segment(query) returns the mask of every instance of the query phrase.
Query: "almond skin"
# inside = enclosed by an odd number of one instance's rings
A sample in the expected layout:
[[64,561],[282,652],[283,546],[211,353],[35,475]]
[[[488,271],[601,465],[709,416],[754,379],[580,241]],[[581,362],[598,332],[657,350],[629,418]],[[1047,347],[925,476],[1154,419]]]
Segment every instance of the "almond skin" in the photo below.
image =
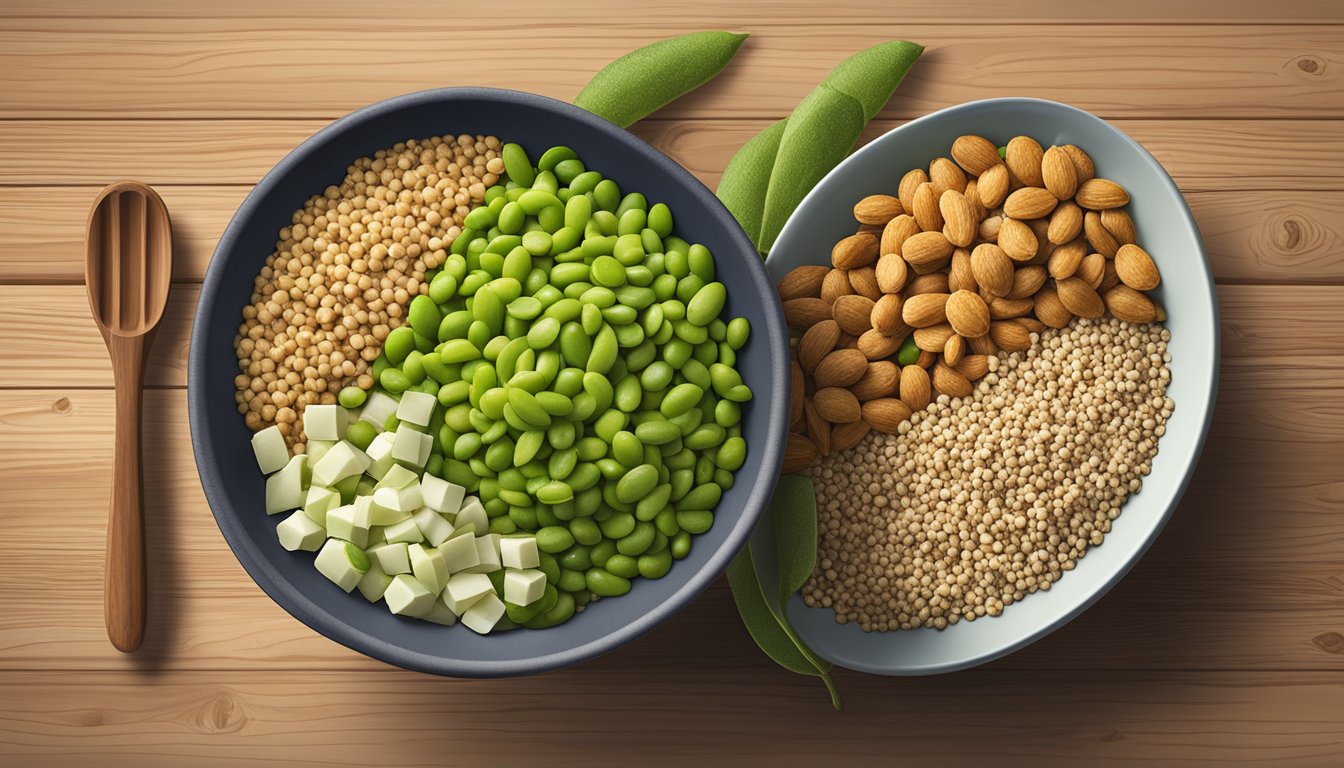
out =
[[933,293],[950,293],[948,275],[942,272],[933,272],[928,274],[920,275],[909,281],[904,291],[905,298],[919,295]]
[[1062,245],[1071,241],[1078,237],[1083,228],[1084,220],[1084,213],[1078,205],[1070,200],[1060,203],[1051,215],[1047,232],[1047,239],[1051,244]]
[[857,337],[871,328],[870,318],[875,302],[866,297],[855,294],[849,294],[838,298],[832,306],[832,316],[844,332]]
[[998,346],[989,335],[978,337],[979,338],[968,339],[968,345],[972,353],[976,355],[987,356],[995,355],[1000,351]]
[[879,299],[883,294],[877,281],[874,267],[868,266],[848,271],[848,277],[852,292],[865,296],[875,301]]
[[953,158],[967,173],[978,177],[994,166],[1002,163],[995,144],[982,136],[974,135],[964,135],[957,138],[952,145],[951,152]]
[[931,162],[929,174],[930,180],[934,187],[934,193],[940,197],[945,190],[953,190],[959,193],[964,191],[967,181],[966,174],[956,164],[946,157],[938,157]]
[[1045,324],[1034,318],[1028,317],[1021,317],[1014,320],[1019,324],[1023,326],[1029,333],[1043,333],[1047,328]]
[[1011,218],[1026,220],[1040,219],[1049,215],[1060,202],[1052,193],[1047,190],[1036,187],[1025,187],[1010,193],[1004,203],[1004,213]]
[[985,376],[988,372],[988,356],[981,354],[970,354],[963,356],[960,362],[952,366],[970,381],[974,382]]
[[944,221],[943,232],[947,240],[956,246],[963,247],[969,246],[976,237],[979,219],[975,216],[975,209],[961,192],[949,189],[942,194],[939,200],[939,208]]
[[920,233],[906,240],[900,254],[911,267],[923,267],[935,264],[949,257],[954,247],[947,237],[940,231],[929,231]]
[[1004,220],[999,232],[997,244],[1013,261],[1024,262],[1029,261],[1036,256],[1040,244],[1035,234],[1027,224],[1019,220],[1009,218]]
[[895,363],[885,360],[879,360],[868,363],[864,375],[850,387],[850,390],[861,402],[894,395],[898,390],[900,375],[899,367]]
[[856,397],[847,389],[836,387],[819,388],[813,396],[813,404],[822,418],[833,424],[844,424],[858,421],[862,416],[860,404]]
[[1092,178],[1079,184],[1075,197],[1076,202],[1084,208],[1091,210],[1101,210],[1121,207],[1128,204],[1130,198],[1125,189],[1117,183],[1106,179]]
[[858,349],[842,349],[833,351],[826,355],[814,370],[814,380],[818,388],[839,387],[847,387],[858,381],[867,370],[868,360]]
[[1060,201],[1066,201],[1073,197],[1077,189],[1078,183],[1077,172],[1069,155],[1062,147],[1053,146],[1044,153],[1042,161],[1042,179],[1047,190]]
[[995,345],[1004,350],[1012,352],[1025,350],[1031,345],[1029,333],[1023,325],[1011,320],[991,322],[989,336]]
[[992,214],[985,217],[979,225],[978,235],[984,242],[996,243],[1001,226],[1004,219],[1001,214],[997,215]]
[[798,346],[798,355],[800,364],[805,372],[813,372],[822,359],[834,349],[840,338],[841,332],[839,325],[832,319],[828,318],[810,327],[803,335]]
[[1068,144],[1061,147],[1073,163],[1077,180],[1079,184],[1095,177],[1095,169],[1093,161],[1087,153],[1075,145]]
[[936,325],[946,321],[946,305],[950,295],[946,293],[929,293],[911,296],[905,300],[902,309],[902,318],[906,324],[916,329]]
[[1013,261],[997,244],[984,243],[977,246],[971,253],[971,267],[977,284],[993,295],[998,296],[1004,295],[1011,289],[1014,269]]
[[1073,276],[1081,263],[1086,250],[1081,244],[1077,246],[1071,246],[1057,247],[1050,255],[1047,262],[1047,269],[1050,276],[1057,279]]
[[1125,211],[1118,209],[1108,209],[1100,212],[1100,219],[1101,223],[1120,245],[1135,244],[1137,235],[1134,224],[1131,217]]
[[821,456],[826,456],[830,454],[830,441],[831,425],[819,415],[811,398],[807,398],[804,405],[804,425],[807,436],[816,447]]
[[801,330],[805,330],[822,321],[832,316],[831,304],[819,298],[803,297],[783,301],[783,307],[786,323],[791,327]]
[[1110,288],[1103,297],[1106,308],[1117,318],[1126,322],[1135,323],[1145,323],[1152,322],[1156,317],[1156,308],[1153,302],[1144,294],[1123,284]]
[[954,335],[946,341],[943,351],[943,362],[954,367],[959,362],[965,353],[966,349],[966,342],[965,337],[958,335]]
[[794,422],[803,417],[803,409],[805,397],[805,378],[802,368],[795,359],[791,364],[790,399],[790,423]]
[[913,412],[906,403],[896,398],[887,397],[866,402],[862,405],[862,412],[863,420],[869,424],[874,430],[887,434],[894,434],[898,431],[900,424],[910,418]]
[[813,463],[818,457],[817,447],[803,435],[792,433],[788,435],[780,474],[789,474],[801,472]]
[[902,315],[902,298],[900,294],[894,293],[882,295],[875,304],[870,317],[871,328],[887,335],[892,335],[900,331],[904,326]]
[[830,271],[823,281],[819,298],[829,303],[833,304],[839,297],[853,293],[848,276],[843,269],[835,268]]
[[1114,260],[1105,260],[1103,266],[1101,277],[1093,287],[1099,293],[1103,293],[1122,282],[1116,272]]
[[871,430],[871,426],[865,421],[861,419],[852,423],[837,425],[831,432],[831,448],[832,452],[847,450],[856,446],[866,437]]
[[880,255],[899,254],[903,243],[910,237],[921,232],[920,227],[914,217],[908,214],[903,214],[892,219],[884,228],[880,240]]
[[1105,257],[1098,253],[1091,253],[1083,258],[1073,276],[1078,277],[1096,290],[1101,284],[1106,271],[1110,266],[1110,262]]
[[948,273],[949,293],[958,290],[967,290],[978,293],[979,285],[975,278],[971,263],[971,254],[966,248],[956,248],[953,253]]
[[948,321],[957,334],[967,337],[981,336],[988,332],[990,320],[989,309],[984,300],[977,294],[968,290],[958,290],[948,298],[945,305],[945,313]]
[[822,281],[829,271],[828,267],[817,265],[804,265],[796,268],[787,273],[777,284],[777,290],[782,301],[798,298],[818,296]]
[[1010,181],[1008,168],[1004,165],[999,164],[990,168],[977,179],[977,193],[982,207],[986,210],[994,210],[1002,205],[1009,191]]
[[897,252],[889,252],[883,254],[878,261],[875,270],[875,276],[880,290],[884,293],[897,293],[903,289],[909,276],[909,269],[903,258]]
[[928,372],[917,365],[902,367],[899,388],[900,398],[914,412],[925,409],[931,401],[931,384]]
[[1036,318],[1051,328],[1063,328],[1073,319],[1073,315],[1060,300],[1057,291],[1052,287],[1043,287],[1034,297],[1034,309]]
[[1006,146],[1006,153],[1005,162],[1009,170],[1026,185],[1032,187],[1044,187],[1041,168],[1044,152],[1040,144],[1033,138],[1026,136],[1016,136]]
[[896,353],[909,332],[908,328],[892,335],[888,335],[874,329],[868,330],[857,339],[857,349],[861,352],[871,361],[884,359]]
[[1084,229],[1085,235],[1093,250],[1108,258],[1113,258],[1119,248],[1119,244],[1113,236],[1101,223],[1100,215],[1094,211],[1088,211],[1085,216],[1084,223]]
[[893,218],[904,213],[904,209],[897,197],[879,194],[867,196],[856,203],[853,210],[854,217],[859,223],[869,225],[885,225]]
[[1118,248],[1114,264],[1117,275],[1126,286],[1141,291],[1153,290],[1160,284],[1160,274],[1152,257],[1138,245],[1128,244]]
[[938,207],[938,195],[933,184],[926,181],[915,190],[912,214],[920,228],[925,231],[941,231],[944,222]]
[[917,347],[923,351],[932,354],[941,354],[944,350],[948,340],[957,334],[947,322],[937,325],[914,330],[914,339]]
[[1056,287],[1060,300],[1068,310],[1079,317],[1092,318],[1100,317],[1104,313],[1105,307],[1100,297],[1094,289],[1079,277],[1072,277],[1056,281]]
[[1034,295],[1041,287],[1047,278],[1047,273],[1045,267],[1034,265],[1019,267],[1014,274],[1013,286],[1005,297],[1009,299],[1023,299]]
[[902,178],[898,186],[898,197],[904,210],[909,213],[914,211],[914,195],[920,185],[929,181],[927,173],[922,168],[916,168],[906,173]]
[[933,387],[940,393],[953,397],[965,397],[970,395],[973,389],[969,381],[957,371],[943,362],[934,364],[931,377]]
[[835,244],[832,253],[832,263],[835,267],[843,269],[851,269],[868,265],[874,262],[878,255],[879,240],[872,233],[859,233],[842,239]]
[[989,312],[991,320],[1017,319],[1034,310],[1034,298],[1011,299],[1002,297],[995,297],[989,304]]

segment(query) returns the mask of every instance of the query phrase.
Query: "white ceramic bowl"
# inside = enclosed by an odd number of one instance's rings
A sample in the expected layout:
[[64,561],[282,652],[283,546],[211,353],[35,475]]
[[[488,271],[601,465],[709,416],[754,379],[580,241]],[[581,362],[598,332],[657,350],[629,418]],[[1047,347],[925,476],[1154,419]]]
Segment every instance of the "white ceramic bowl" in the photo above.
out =
[[[934,674],[964,669],[1002,656],[1039,639],[1081,613],[1121,579],[1154,540],[1186,489],[1206,436],[1217,388],[1219,332],[1216,296],[1200,233],[1178,188],[1155,159],[1126,134],[1089,113],[1058,103],[1019,97],[972,102],[943,110],[898,127],[863,147],[826,176],[806,198],[784,228],[766,264],[774,281],[801,264],[828,264],[832,244],[855,229],[851,206],[863,196],[879,193],[894,194],[904,172],[949,154],[952,141],[961,134],[980,134],[1001,145],[1015,135],[1030,135],[1045,145],[1075,143],[1092,156],[1099,176],[1115,180],[1128,190],[1139,242],[1157,261],[1164,281],[1153,295],[1167,309],[1173,377],[1168,393],[1176,406],[1142,491],[1130,498],[1102,546],[1091,548],[1075,569],[1051,587],[1007,608],[1000,617],[958,623],[948,628],[866,634],[854,624],[837,624],[830,609],[809,608],[796,595],[788,607],[790,619],[804,640],[822,657],[849,669],[888,675]],[[753,539],[753,553],[768,595],[776,582],[774,548],[768,526],[760,526]]]

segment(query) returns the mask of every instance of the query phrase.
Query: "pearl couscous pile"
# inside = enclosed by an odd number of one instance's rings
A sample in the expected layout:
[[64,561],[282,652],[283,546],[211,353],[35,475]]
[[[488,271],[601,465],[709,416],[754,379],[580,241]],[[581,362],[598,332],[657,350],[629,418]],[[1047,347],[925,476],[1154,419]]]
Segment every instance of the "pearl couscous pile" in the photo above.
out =
[[255,432],[275,424],[296,453],[305,449],[300,414],[305,405],[335,403],[338,390],[350,384],[369,390],[374,384],[369,370],[389,332],[402,324],[410,298],[426,292],[425,272],[442,264],[467,212],[482,203],[486,189],[497,182],[504,171],[499,138],[464,134],[403,142],[352,163],[343,181],[310,198],[280,233],[276,248],[256,278],[250,304],[244,308],[235,347],[241,372],[235,378],[237,407]]
[[1027,351],[990,357],[989,372],[967,398],[940,396],[931,409],[917,412],[892,435],[873,432],[852,450],[834,453],[809,469],[818,500],[819,547],[816,570],[802,592],[807,605],[833,608],[839,623],[857,622],[866,632],[944,626],[999,613],[1007,606],[1049,586],[1108,534],[1127,497],[1140,489],[1174,405],[1165,392],[1170,379],[1167,330],[1156,324],[1134,325],[1110,318],[1101,320],[1080,319],[1065,328],[1034,335]]

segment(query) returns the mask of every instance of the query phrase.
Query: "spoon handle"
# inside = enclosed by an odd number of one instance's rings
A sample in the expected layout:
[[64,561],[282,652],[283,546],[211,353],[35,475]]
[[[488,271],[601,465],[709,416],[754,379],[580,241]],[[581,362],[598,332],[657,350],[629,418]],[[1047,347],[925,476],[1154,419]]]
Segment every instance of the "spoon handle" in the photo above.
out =
[[146,571],[143,514],[141,460],[141,415],[143,375],[151,335],[128,337],[108,334],[108,345],[114,373],[116,410],[114,467],[107,536],[105,586],[105,621],[109,639],[119,651],[128,652],[136,650],[143,640],[146,620]]

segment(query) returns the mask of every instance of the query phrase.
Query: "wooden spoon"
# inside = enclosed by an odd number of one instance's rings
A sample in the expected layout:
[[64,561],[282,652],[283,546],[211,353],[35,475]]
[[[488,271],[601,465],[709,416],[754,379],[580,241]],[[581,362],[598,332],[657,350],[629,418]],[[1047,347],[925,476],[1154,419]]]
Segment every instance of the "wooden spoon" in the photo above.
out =
[[109,350],[114,375],[116,411],[114,469],[108,528],[105,581],[105,621],[110,641],[121,652],[134,651],[142,643],[145,626],[146,587],[140,437],[143,375],[152,338],[164,312],[171,279],[171,232],[168,211],[158,194],[145,184],[127,181],[108,186],[97,196],[89,216],[86,245],[86,284],[93,315]]

